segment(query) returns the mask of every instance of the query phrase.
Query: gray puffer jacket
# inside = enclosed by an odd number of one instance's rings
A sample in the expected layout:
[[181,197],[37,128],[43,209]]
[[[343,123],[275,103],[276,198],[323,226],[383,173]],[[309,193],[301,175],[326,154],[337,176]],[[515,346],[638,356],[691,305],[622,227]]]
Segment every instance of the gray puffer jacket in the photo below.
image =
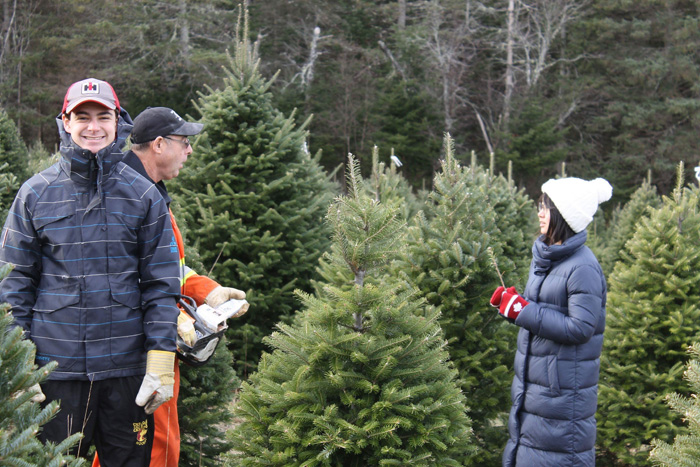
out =
[[520,328],[514,365],[515,374],[511,389],[512,405],[509,421],[509,439],[503,457],[503,466],[542,467],[579,467],[595,465],[596,411],[600,361],[605,323],[606,283],[601,267],[590,249],[584,245],[587,235],[585,229],[560,245],[547,246],[540,237],[533,245],[533,255],[528,282],[523,295],[529,303],[520,313],[515,322]]

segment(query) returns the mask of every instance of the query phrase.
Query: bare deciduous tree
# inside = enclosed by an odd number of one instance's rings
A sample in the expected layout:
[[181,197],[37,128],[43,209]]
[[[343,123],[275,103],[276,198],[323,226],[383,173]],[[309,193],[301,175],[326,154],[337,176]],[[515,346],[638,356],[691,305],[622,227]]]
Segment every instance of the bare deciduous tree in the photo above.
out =
[[[508,0],[507,6],[503,8],[490,6],[491,2],[477,2],[479,13],[492,22],[501,18],[505,27],[492,28],[489,38],[492,50],[501,50],[501,59],[504,69],[503,102],[499,113],[500,127],[507,131],[513,111],[512,107],[515,96],[526,93],[538,84],[546,70],[564,62],[574,62],[586,57],[582,55],[574,57],[568,57],[563,54],[557,57],[552,54],[552,48],[557,41],[565,37],[567,26],[581,18],[591,0]],[[574,111],[578,101],[575,99],[558,120],[563,121]]]
[[[4,85],[0,97],[0,106],[6,106],[12,101],[19,108],[22,103],[22,66],[24,57],[29,47],[31,36],[30,32],[31,18],[38,4],[37,0],[2,0],[2,21],[0,25],[0,81]],[[16,123],[20,125],[19,116]]]
[[401,30],[405,29],[406,25],[406,0],[398,0],[398,14],[397,25],[400,30]]
[[422,4],[426,15],[426,23],[425,36],[417,39],[424,41],[423,46],[427,53],[428,60],[433,66],[433,72],[439,85],[429,91],[441,101],[444,126],[444,131],[451,132],[453,128],[458,109],[464,107],[467,102],[467,94],[463,84],[463,79],[476,53],[472,38],[470,0],[466,1],[465,15],[453,15],[436,0]]
[[518,54],[516,65],[520,67],[528,87],[535,86],[545,70],[563,61],[574,61],[583,57],[551,59],[551,51],[554,41],[564,35],[568,24],[580,18],[589,2],[585,0],[516,0],[519,5],[514,32]]

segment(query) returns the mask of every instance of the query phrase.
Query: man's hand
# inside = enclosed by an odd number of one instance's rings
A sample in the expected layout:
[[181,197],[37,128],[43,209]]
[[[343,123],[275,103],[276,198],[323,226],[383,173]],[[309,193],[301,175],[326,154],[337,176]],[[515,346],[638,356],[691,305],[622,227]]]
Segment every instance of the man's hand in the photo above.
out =
[[178,321],[177,328],[178,334],[188,346],[192,347],[197,339],[194,326],[193,321],[186,313],[181,311],[178,316]]
[[216,308],[224,303],[229,300],[234,299],[242,300],[246,298],[245,292],[233,288],[218,286],[209,293],[203,302],[213,308]]
[[147,363],[146,374],[143,381],[135,401],[137,405],[144,407],[146,413],[151,414],[162,404],[173,397],[174,377],[175,353],[171,352],[155,350],[152,350],[147,352]]

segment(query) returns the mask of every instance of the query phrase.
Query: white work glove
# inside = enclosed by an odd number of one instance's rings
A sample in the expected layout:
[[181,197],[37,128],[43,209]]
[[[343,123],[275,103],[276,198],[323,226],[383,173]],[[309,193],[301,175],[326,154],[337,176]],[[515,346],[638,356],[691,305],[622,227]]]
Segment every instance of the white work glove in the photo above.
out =
[[[35,393],[29,400],[36,403],[41,403],[47,399],[41,389],[40,385],[38,383],[31,386],[27,391]],[[12,398],[18,398],[27,392],[24,390],[19,390]]]
[[29,389],[30,392],[35,392],[35,395],[30,399],[32,402],[39,403],[46,401],[46,397],[42,391],[40,386],[37,382],[37,384],[35,384],[31,387]]
[[146,374],[135,400],[137,405],[144,407],[146,414],[152,414],[159,406],[173,397],[174,377],[175,353],[171,352],[155,350],[152,350],[147,352],[147,363]]
[[197,339],[193,321],[187,314],[181,311],[178,316],[177,329],[178,334],[188,346],[192,347]]
[[233,288],[218,286],[209,293],[203,302],[213,308],[216,308],[229,300],[233,299],[242,300],[246,298],[245,292]]

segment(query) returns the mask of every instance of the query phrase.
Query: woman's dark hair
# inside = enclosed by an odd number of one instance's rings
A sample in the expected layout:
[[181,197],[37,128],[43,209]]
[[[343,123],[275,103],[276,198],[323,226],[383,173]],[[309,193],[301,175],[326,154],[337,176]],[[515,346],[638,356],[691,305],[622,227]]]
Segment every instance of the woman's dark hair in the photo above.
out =
[[575,235],[575,233],[564,219],[550,198],[546,193],[542,193],[538,201],[538,209],[544,207],[548,209],[550,213],[550,219],[548,229],[544,241],[548,245],[552,245],[560,242],[564,242],[571,237]]

